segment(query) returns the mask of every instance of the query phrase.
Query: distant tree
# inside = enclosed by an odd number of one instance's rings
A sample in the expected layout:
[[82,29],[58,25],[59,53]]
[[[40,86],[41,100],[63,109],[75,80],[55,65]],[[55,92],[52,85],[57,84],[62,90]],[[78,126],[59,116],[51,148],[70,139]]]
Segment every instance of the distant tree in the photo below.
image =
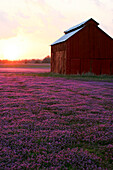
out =
[[35,63],[41,63],[41,61],[42,60],[39,59],[35,60]]
[[27,64],[28,62],[27,58],[26,60],[25,58],[24,63]]
[[45,57],[42,61],[42,63],[50,63],[51,61],[51,57],[49,55]]

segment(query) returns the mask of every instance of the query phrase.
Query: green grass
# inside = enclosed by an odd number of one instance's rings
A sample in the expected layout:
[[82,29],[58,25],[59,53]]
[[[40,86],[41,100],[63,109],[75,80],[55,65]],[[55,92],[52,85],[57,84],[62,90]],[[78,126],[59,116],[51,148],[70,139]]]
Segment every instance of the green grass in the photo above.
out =
[[71,75],[59,74],[48,72],[50,73],[46,72],[48,73],[36,73],[37,76],[52,77],[60,77],[68,79],[83,80],[87,80],[91,81],[89,80],[98,81],[113,81],[113,75],[96,75],[92,73],[80,74],[82,75],[78,74],[74,75],[75,74]]
[[89,74],[90,73],[86,74],[81,74],[83,75],[78,74],[74,75],[75,74],[71,75],[59,74],[48,72],[44,72],[42,73],[20,73],[21,75],[26,76],[32,76],[47,77],[62,78],[71,79],[85,81],[102,81],[113,82],[113,75],[95,75],[91,73]]

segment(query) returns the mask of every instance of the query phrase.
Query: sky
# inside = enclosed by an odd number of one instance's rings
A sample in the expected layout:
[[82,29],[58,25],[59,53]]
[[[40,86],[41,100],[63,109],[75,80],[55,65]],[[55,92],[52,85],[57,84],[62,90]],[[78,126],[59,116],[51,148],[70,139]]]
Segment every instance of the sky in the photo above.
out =
[[82,22],[90,18],[92,18],[100,24],[99,27],[105,31],[109,35],[113,38],[113,0],[0,0],[0,59],[18,60],[19,59],[42,59],[51,54],[51,47],[50,45],[64,34],[63,32],[69,28]]

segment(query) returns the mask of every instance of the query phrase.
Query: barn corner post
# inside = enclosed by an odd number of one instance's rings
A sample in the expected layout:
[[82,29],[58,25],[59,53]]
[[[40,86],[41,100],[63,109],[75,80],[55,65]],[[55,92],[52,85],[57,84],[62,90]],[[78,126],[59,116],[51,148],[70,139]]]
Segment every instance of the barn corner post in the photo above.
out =
[[67,75],[70,74],[70,69],[71,65],[70,58],[70,53],[69,42],[67,40],[66,45],[66,73]]
[[52,45],[51,47],[51,72],[53,72],[53,61],[54,63],[53,58]]
[[111,75],[113,75],[113,38],[112,41],[111,46],[112,52],[111,57],[112,55],[111,60]]

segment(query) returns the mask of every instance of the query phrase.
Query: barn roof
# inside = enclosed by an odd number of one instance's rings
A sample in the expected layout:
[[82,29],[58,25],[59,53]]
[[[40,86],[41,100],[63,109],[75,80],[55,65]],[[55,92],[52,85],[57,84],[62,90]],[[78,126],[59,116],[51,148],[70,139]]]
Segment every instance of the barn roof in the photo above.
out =
[[85,23],[89,20],[85,21],[81,23],[70,28],[64,31],[65,35],[66,34],[73,31],[78,29],[84,26],[85,24]]
[[63,32],[66,34],[64,35],[57,40],[53,43],[50,45],[54,45],[59,43],[64,42],[72,36],[78,32],[85,27],[86,24],[91,20],[97,25],[99,24],[94,20],[91,18],[81,23],[70,28]]

